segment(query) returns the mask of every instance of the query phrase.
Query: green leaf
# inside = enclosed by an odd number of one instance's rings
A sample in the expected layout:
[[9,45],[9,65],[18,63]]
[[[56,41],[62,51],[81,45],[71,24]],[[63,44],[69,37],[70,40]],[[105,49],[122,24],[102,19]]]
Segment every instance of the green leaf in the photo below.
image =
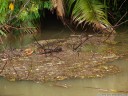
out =
[[[78,26],[80,24],[88,24],[86,23],[91,24],[97,25],[99,24],[98,28],[99,26],[102,27],[103,25],[107,25],[110,26],[110,24],[107,19],[106,16],[105,12],[104,11],[105,7],[104,4],[100,3],[99,0],[77,0],[72,12],[72,14],[73,22],[77,22]],[[72,2],[73,5],[74,1],[75,0],[67,0],[70,2],[69,5],[70,7]]]
[[28,12],[25,10],[23,10],[19,16],[19,18],[23,21],[26,19],[28,19]]
[[8,9],[7,11],[8,7],[8,0],[0,0],[0,23],[4,23],[6,20]]
[[45,1],[43,2],[44,4],[43,8],[52,9],[53,5],[52,7],[51,1]]

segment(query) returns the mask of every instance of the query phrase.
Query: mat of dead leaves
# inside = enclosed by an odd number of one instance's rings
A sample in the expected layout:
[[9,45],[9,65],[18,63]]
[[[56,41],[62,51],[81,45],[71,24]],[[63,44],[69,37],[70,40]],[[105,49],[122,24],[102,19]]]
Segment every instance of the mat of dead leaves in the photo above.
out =
[[[120,71],[118,67],[114,65],[105,64],[107,63],[105,62],[109,62],[119,58],[117,57],[120,57],[113,53],[111,54],[104,54],[89,52],[79,52],[70,50],[65,48],[61,45],[63,49],[59,52],[54,52],[47,54],[41,54],[39,50],[39,45],[38,48],[34,43],[34,45],[33,44],[30,46],[28,46],[22,49],[6,50],[0,53],[0,58],[1,56],[0,63],[0,76],[2,76],[10,80],[10,81],[21,80],[28,80],[45,82],[48,81],[52,81],[68,79],[77,78],[92,78],[99,77],[101,78],[109,74],[112,74],[117,73]],[[37,47],[32,47],[35,46]]]

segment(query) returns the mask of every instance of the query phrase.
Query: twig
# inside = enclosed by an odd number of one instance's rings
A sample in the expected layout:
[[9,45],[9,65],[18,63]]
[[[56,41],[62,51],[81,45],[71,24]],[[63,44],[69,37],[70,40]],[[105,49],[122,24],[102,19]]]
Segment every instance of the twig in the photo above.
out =
[[[33,37],[36,42],[44,51],[44,52],[40,54],[46,54],[55,52],[59,52],[63,50],[62,49],[61,47],[59,48],[58,46],[53,49],[48,49],[50,48],[47,49],[43,48],[45,47],[41,45],[37,40],[33,34]],[[47,44],[48,46],[48,41]]]
[[121,5],[118,10],[119,11],[123,5],[126,1],[127,0],[124,0],[124,1]]
[[119,22],[126,16],[128,12],[126,12],[119,20],[114,26],[118,25]]
[[81,40],[80,44],[77,44],[79,45],[74,48],[73,47],[73,51],[77,50],[81,45],[89,39],[89,37],[88,37],[82,42]]
[[111,19],[115,19],[115,18],[109,11],[108,14],[113,18]]
[[113,27],[117,27],[123,24],[128,22],[128,20],[127,20],[123,22],[122,22],[119,24]]
[[[79,45],[74,48],[73,47],[73,51],[77,50],[81,45],[82,47],[83,42],[84,43],[91,38],[92,38],[101,32],[102,31],[100,31],[97,32],[97,33],[90,37],[88,36],[86,36],[86,39],[82,42],[81,40],[80,44],[77,44]],[[102,30],[103,31],[107,29],[109,28],[105,28]],[[111,31],[110,33],[112,33]]]
[[65,21],[65,25],[69,28],[68,29],[75,34],[76,32],[71,28],[70,27]]
[[37,44],[43,49],[44,49],[44,46],[43,46],[39,43],[34,35],[33,36],[33,37]]
[[103,42],[109,39],[109,38],[112,34],[114,30],[110,32],[107,37]]
[[5,66],[6,66],[8,62],[6,61],[3,67],[2,66],[2,71],[1,69],[0,74],[2,73],[5,68]]

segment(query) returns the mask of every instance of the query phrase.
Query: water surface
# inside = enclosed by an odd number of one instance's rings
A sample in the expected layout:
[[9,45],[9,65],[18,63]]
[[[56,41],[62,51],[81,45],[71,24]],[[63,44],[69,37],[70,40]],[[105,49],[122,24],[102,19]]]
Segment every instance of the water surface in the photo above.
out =
[[[111,75],[101,78],[94,78],[78,79],[74,79],[61,81],[53,82],[42,83],[38,83],[31,81],[20,81],[12,82],[2,78],[1,76],[0,80],[0,96],[108,96],[108,95],[103,95],[104,94],[109,94],[109,95],[110,96],[116,96],[112,94],[116,94],[118,93],[107,92],[109,91],[103,92],[95,88],[110,89],[115,90],[124,91],[128,90],[128,56],[127,56],[123,58],[107,64],[116,65],[120,68],[121,72],[117,74]],[[128,34],[127,32],[117,36],[116,40],[119,41],[120,41],[120,43],[116,45],[113,45],[118,51],[123,52],[127,52],[128,46]],[[62,85],[67,84],[65,85],[69,86],[68,88],[58,87],[60,86],[55,86],[56,83]],[[127,96],[128,94],[127,95],[123,93],[119,93],[117,94],[122,94],[122,96]],[[88,88],[89,87],[91,88]]]
[[[6,80],[2,78],[0,78],[0,96],[98,96],[99,94],[108,93],[114,94],[116,93],[108,92],[103,92],[97,89],[94,88],[98,88],[108,89],[117,90],[128,90],[128,56],[123,59],[119,60],[114,61],[116,62],[110,63],[108,64],[111,64],[118,65],[122,71],[119,73],[115,75],[110,75],[103,78],[95,78],[77,79],[67,80],[55,82],[42,83],[38,83],[30,81],[23,81],[11,82]],[[56,84],[54,83],[65,84],[69,85],[69,88],[65,88],[56,86],[53,85]],[[85,88],[87,87],[95,87],[93,88]],[[123,94],[122,92],[121,94]]]

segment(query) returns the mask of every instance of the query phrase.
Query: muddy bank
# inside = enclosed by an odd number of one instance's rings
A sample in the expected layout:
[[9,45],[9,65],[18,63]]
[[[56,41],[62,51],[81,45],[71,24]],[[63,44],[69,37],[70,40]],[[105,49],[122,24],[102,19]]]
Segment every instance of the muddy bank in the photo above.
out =
[[[38,42],[34,42],[34,43],[27,46],[22,49],[5,50],[0,53],[1,60],[0,58],[0,76],[2,76],[12,81],[19,80],[29,80],[46,82],[47,81],[52,81],[68,79],[75,78],[79,78],[102,77],[107,75],[110,74],[118,73],[120,71],[118,67],[116,66],[111,65],[107,65],[106,62],[109,62],[119,58],[119,57],[116,53],[112,52],[104,52],[102,53],[82,51],[82,48],[75,51],[71,49],[74,48],[79,45],[79,42],[75,39],[73,39],[67,40],[47,40],[49,41],[43,40]],[[56,48],[61,48],[61,50],[57,51],[53,50]],[[100,44],[102,47],[102,43],[97,42],[94,44]],[[49,50],[51,51],[46,51],[49,53],[45,53],[45,49]],[[90,42],[86,43],[86,45],[91,43]],[[97,40],[99,40],[99,36],[98,38]],[[92,40],[96,41],[96,39]]]

